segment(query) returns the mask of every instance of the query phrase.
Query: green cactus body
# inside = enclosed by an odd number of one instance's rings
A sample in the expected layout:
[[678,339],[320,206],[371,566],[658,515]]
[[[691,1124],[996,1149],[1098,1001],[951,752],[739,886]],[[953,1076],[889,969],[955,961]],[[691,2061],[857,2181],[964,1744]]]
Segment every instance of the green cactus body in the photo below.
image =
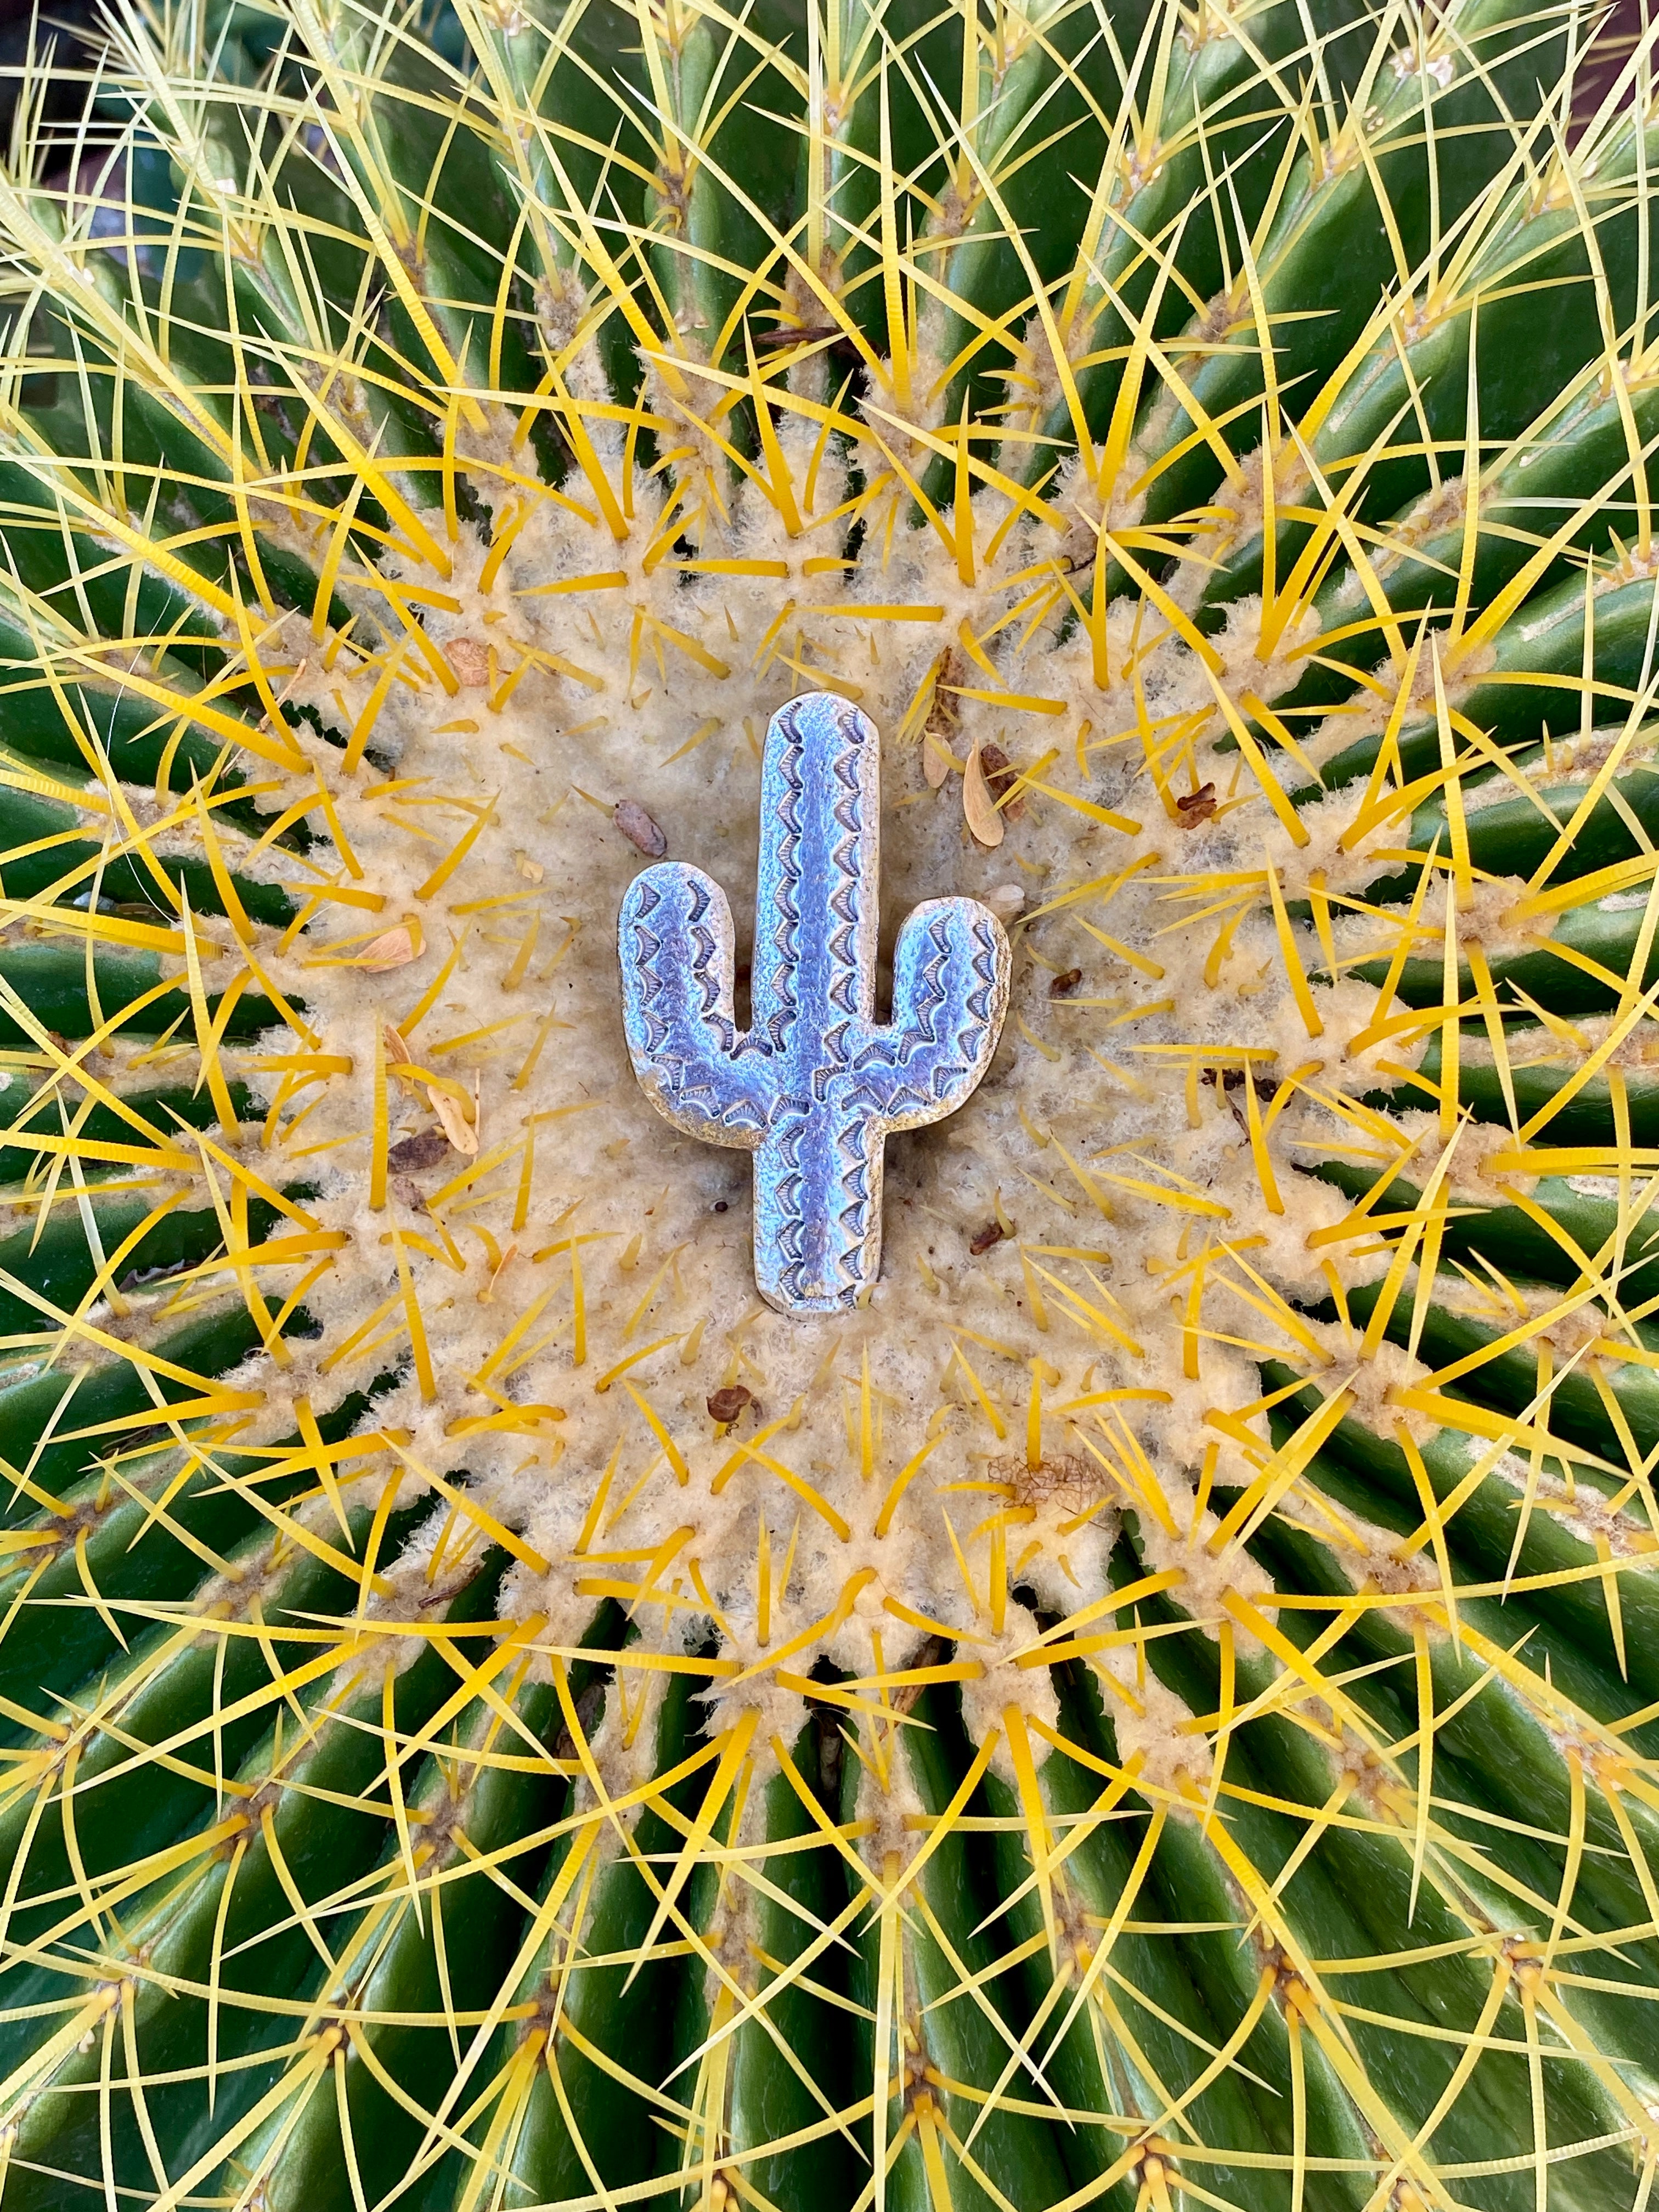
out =
[[[1434,14],[1292,0],[459,0],[428,17],[364,0],[120,10],[78,137],[25,99],[0,198],[0,2212],[1642,2212],[1659,2172],[1659,714],[1650,40],[1592,118],[1571,119],[1589,15],[1457,0]],[[840,1243],[834,1285],[785,1284],[805,1162]],[[790,714],[821,731],[819,784],[784,775]],[[808,823],[817,938],[780,857]]]

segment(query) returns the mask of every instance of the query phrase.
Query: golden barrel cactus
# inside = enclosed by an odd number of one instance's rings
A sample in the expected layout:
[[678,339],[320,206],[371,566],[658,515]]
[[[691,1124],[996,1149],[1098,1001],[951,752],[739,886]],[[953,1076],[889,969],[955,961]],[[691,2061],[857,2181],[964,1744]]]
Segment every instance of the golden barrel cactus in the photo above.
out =
[[[462,0],[434,19],[388,0],[122,0],[70,143],[30,72],[0,190],[0,2208],[840,2212],[1633,2212],[1659,2170],[1659,628],[1652,475],[1659,421],[1649,46],[1581,131],[1571,115],[1590,15],[1493,0]],[[855,701],[883,745],[884,939],[920,900],[976,895],[1013,939],[1012,1000],[995,1062],[960,1113],[888,1146],[883,1273],[853,1310],[802,1319],[757,1297],[747,1161],[667,1128],[633,1077],[623,1036],[617,911],[648,858],[695,861],[729,890],[746,962],[768,720],[802,691]]]

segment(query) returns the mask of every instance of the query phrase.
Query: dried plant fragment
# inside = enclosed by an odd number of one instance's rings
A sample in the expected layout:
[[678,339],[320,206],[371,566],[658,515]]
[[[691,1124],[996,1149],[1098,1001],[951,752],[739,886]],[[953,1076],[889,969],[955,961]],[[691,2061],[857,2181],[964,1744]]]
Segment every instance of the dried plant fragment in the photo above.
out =
[[641,853],[650,858],[660,859],[668,853],[666,836],[653,818],[638,801],[626,798],[616,805],[612,817],[617,827]]
[[441,1130],[429,1129],[421,1131],[398,1140],[388,1148],[387,1167],[398,1173],[420,1172],[440,1164],[451,1157],[451,1141]]
[[428,1099],[442,1127],[448,1142],[456,1151],[468,1157],[476,1157],[479,1148],[479,1133],[475,1121],[469,1118],[464,1106],[452,1093],[434,1085],[427,1085],[426,1090]]
[[410,963],[419,957],[422,947],[419,924],[404,922],[378,935],[350,963],[371,973],[388,972]]
[[467,635],[447,640],[443,650],[452,669],[464,689],[484,689],[489,683],[489,654],[488,646]]
[[993,850],[1002,843],[1006,828],[988,786],[982,763],[982,746],[976,743],[969,754],[963,776],[963,809],[969,829],[978,844]]
[[1022,796],[1009,797],[1019,778],[1001,747],[994,742],[984,742],[980,748],[980,759],[988,790],[1006,821],[1019,821],[1024,813],[1025,803]]

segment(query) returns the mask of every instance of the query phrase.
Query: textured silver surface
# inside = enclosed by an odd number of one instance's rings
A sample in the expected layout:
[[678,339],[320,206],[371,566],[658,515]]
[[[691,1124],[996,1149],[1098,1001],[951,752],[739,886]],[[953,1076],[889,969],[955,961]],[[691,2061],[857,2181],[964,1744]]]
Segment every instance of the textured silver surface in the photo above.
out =
[[895,944],[892,1022],[874,1019],[879,876],[880,739],[873,723],[840,696],[819,693],[795,700],[772,717],[765,746],[750,1030],[738,1033],[733,1018],[733,930],[726,896],[706,873],[684,863],[662,862],[636,877],[621,905],[618,933],[625,1032],[635,1073],[659,1110],[678,1128],[708,1141],[755,1152],[753,1237],[757,1285],[768,1304],[787,1314],[820,1314],[851,1308],[879,1272],[884,1137],[943,1118],[964,1103],[989,1065],[1006,1012],[1011,960],[1000,921],[979,902],[961,896],[921,902],[905,920]]

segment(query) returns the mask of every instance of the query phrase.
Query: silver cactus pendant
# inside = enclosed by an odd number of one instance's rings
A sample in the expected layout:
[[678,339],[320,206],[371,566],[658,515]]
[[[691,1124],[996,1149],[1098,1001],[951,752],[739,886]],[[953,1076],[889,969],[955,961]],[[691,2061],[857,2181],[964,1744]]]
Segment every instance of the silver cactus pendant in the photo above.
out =
[[757,1289],[769,1305],[788,1315],[832,1313],[855,1306],[879,1273],[885,1136],[945,1118],[966,1102],[989,1066],[1006,1009],[1012,956],[1003,927],[988,908],[967,896],[925,901],[906,918],[895,944],[892,1021],[875,1020],[879,882],[880,736],[871,720],[840,696],[818,693],[794,700],[771,718],[763,759],[750,1028],[735,1029],[733,927],[726,893],[702,870],[674,861],[647,867],[631,884],[619,913],[619,947],[625,1033],[636,1076],[659,1110],[676,1127],[705,1141],[754,1151],[753,1250]]

